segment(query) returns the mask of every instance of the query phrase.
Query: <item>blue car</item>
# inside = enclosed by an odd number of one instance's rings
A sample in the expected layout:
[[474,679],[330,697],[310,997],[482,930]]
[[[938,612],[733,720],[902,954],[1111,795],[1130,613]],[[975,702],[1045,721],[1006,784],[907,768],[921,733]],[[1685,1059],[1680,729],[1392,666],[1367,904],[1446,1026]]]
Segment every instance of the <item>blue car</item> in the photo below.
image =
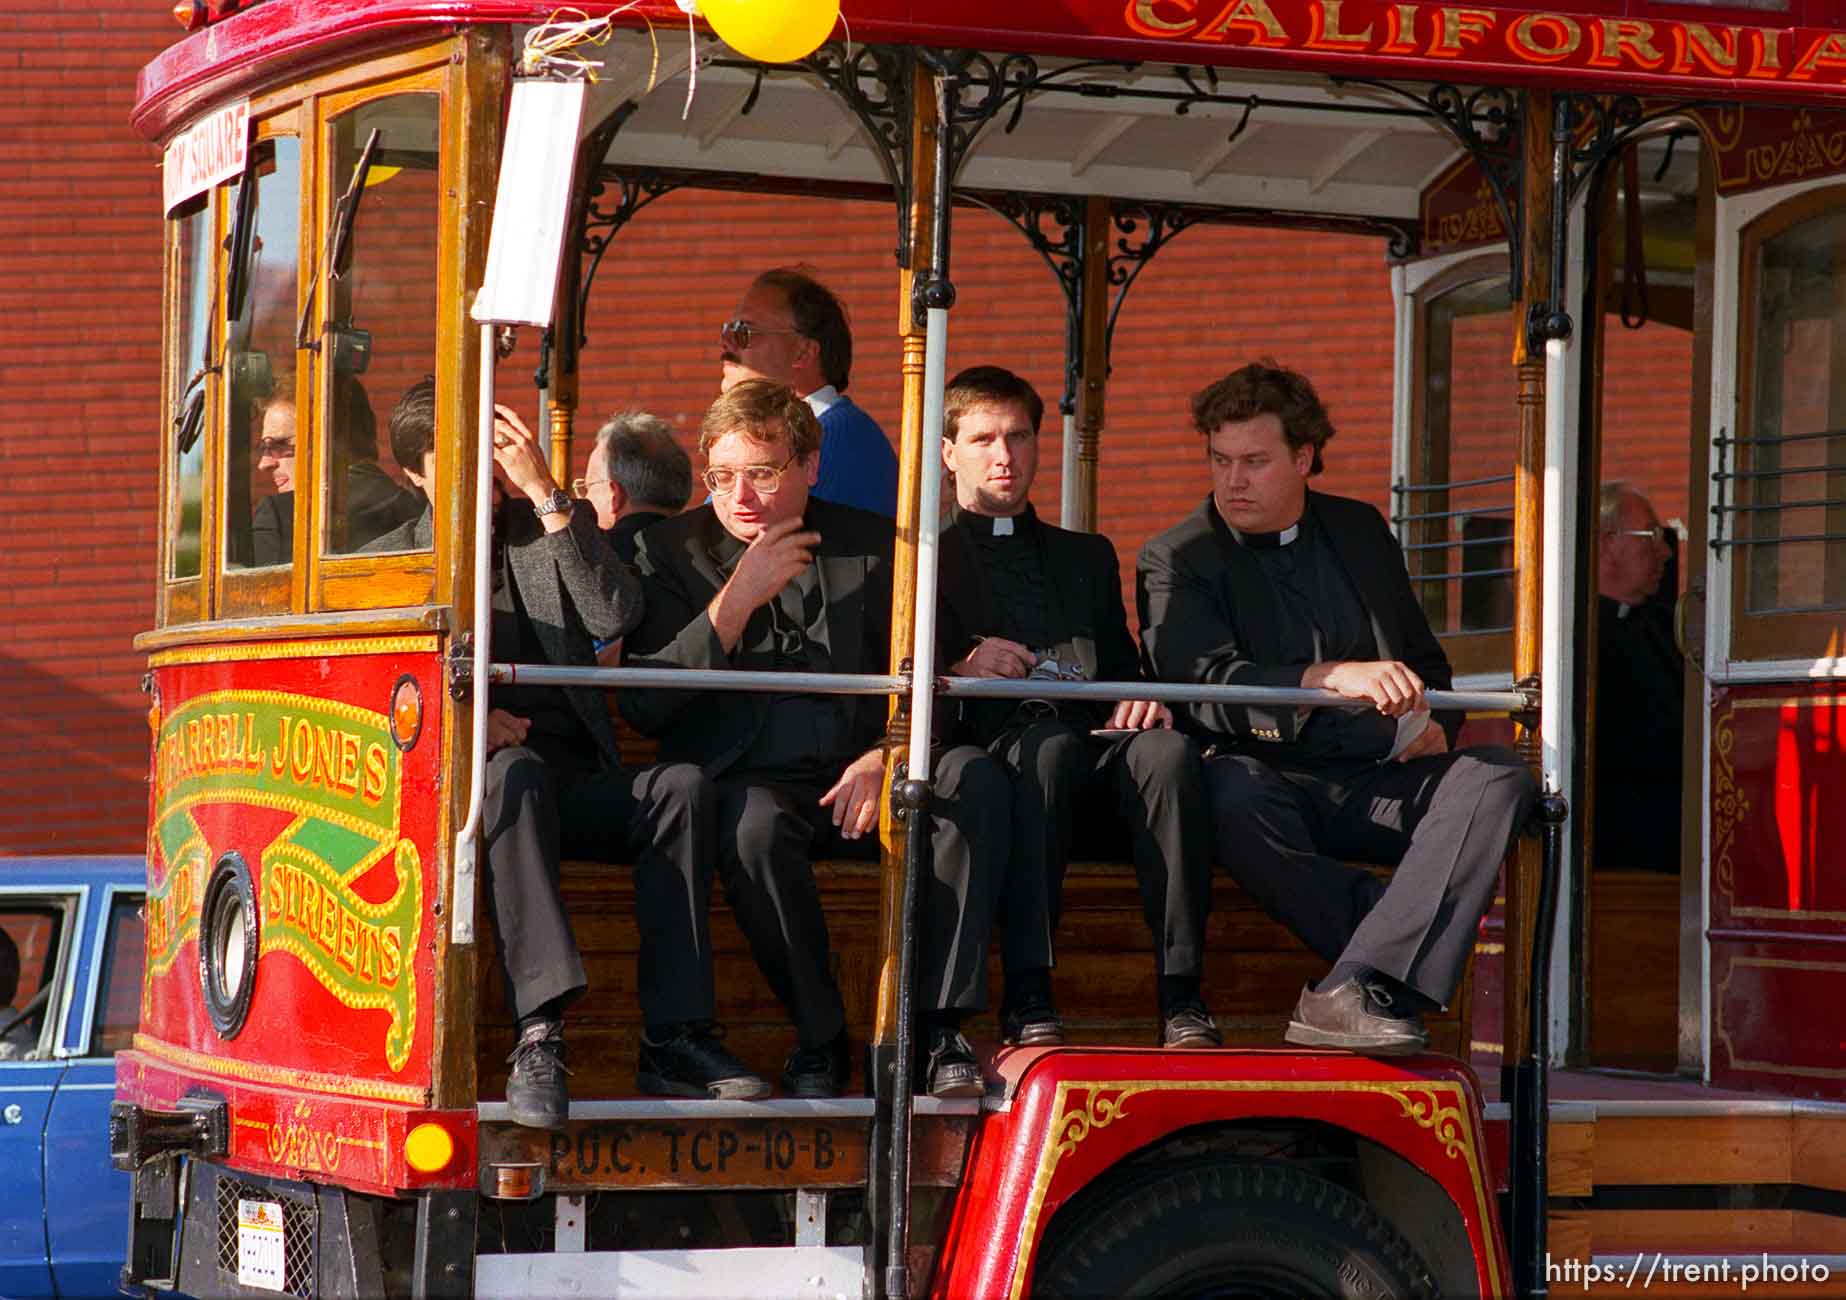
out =
[[130,1196],[130,1177],[110,1166],[109,1109],[114,1090],[114,1053],[130,1045],[137,1025],[144,958],[145,863],[138,857],[0,858],[0,1295],[11,1299],[115,1295],[126,1245],[120,1211]]

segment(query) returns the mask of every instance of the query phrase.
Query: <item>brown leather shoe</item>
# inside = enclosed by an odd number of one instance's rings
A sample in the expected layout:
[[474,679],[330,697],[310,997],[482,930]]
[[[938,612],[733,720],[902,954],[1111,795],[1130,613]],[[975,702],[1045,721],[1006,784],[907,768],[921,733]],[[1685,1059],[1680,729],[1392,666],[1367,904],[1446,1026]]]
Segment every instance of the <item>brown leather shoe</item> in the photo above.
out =
[[1381,986],[1349,979],[1328,992],[1316,992],[1312,985],[1304,987],[1285,1035],[1287,1042],[1302,1046],[1333,1047],[1373,1055],[1409,1055],[1427,1048],[1427,1033],[1417,1015],[1398,1012],[1392,1008],[1391,995]]

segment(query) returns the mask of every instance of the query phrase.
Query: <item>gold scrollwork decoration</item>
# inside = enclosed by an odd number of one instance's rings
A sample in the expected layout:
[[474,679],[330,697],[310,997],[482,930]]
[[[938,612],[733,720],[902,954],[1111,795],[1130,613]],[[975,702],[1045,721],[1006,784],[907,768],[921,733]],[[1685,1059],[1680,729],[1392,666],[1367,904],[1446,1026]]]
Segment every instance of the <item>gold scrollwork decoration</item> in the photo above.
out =
[[1733,756],[1736,740],[1732,713],[1727,709],[1719,713],[1713,723],[1712,820],[1714,877],[1720,892],[1728,903],[1733,899],[1734,866],[1732,852],[1737,828],[1752,810],[1753,804],[1736,785]]
[[1467,1119],[1459,1105],[1445,1102],[1435,1090],[1404,1088],[1389,1093],[1402,1109],[1405,1115],[1422,1128],[1430,1130],[1442,1144],[1448,1158],[1455,1159],[1462,1158],[1468,1140]]

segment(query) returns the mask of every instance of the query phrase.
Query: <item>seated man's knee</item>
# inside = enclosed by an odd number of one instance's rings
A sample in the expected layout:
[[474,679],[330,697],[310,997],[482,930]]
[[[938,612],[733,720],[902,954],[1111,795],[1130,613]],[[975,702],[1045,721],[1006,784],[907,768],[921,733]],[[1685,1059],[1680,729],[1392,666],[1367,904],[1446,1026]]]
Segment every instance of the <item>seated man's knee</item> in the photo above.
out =
[[805,866],[808,841],[811,837],[805,824],[766,791],[752,788],[742,803],[728,832],[734,843],[737,863],[748,875],[770,876],[785,859],[799,858]]
[[521,746],[500,748],[489,755],[485,767],[485,787],[490,796],[497,796],[503,800],[516,800],[537,789],[549,790],[552,785],[551,774],[543,758],[534,750]]
[[709,777],[696,765],[688,763],[676,763],[657,766],[643,775],[644,792],[657,804],[666,809],[689,808],[711,802],[715,797],[715,788]]
[[1035,724],[1023,733],[1019,741],[1019,767],[1022,772],[1034,775],[1043,782],[1053,780],[1060,774],[1081,766],[1088,761],[1083,739],[1069,724],[1053,720]]
[[1190,773],[1195,777],[1199,776],[1200,763],[1196,746],[1182,733],[1166,728],[1144,730],[1127,744],[1125,756],[1131,771],[1140,779]]

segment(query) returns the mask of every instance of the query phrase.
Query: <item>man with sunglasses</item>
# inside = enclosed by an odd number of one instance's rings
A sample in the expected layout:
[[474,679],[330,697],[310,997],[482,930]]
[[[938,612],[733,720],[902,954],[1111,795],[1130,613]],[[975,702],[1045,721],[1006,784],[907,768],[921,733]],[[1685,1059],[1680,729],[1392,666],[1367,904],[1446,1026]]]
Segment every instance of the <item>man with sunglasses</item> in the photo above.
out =
[[1673,615],[1675,590],[1660,591],[1673,551],[1650,501],[1627,482],[1610,482],[1600,492],[1598,564],[1598,642],[1595,732],[1594,864],[1597,868],[1673,872],[1680,870],[1682,786],[1684,660],[1674,640]]
[[898,473],[896,455],[878,423],[846,396],[852,358],[852,338],[844,307],[830,290],[799,269],[784,267],[765,272],[750,285],[733,318],[721,328],[722,391],[748,378],[766,378],[791,387],[817,415],[823,433],[814,497],[869,510],[891,517],[895,516]]
[[[625,644],[627,665],[769,672],[883,673],[888,663],[894,529],[888,518],[810,496],[819,475],[821,429],[810,408],[785,384],[747,378],[721,395],[704,417],[700,441],[710,502],[640,533],[638,553],[646,613]],[[810,863],[814,856],[876,857],[880,798],[885,782],[886,697],[629,688],[618,696],[622,713],[638,730],[659,738],[662,761],[699,764],[717,787],[720,874],[735,914],[767,981],[794,1019],[798,1042],[782,1074],[783,1091],[800,1098],[838,1095],[848,1084],[850,1064],[843,1003],[830,969],[828,933]],[[924,879],[918,987],[923,1023],[923,1086],[936,1096],[978,1096],[984,1084],[959,1022],[985,1004],[985,954],[1009,840],[1009,782],[999,765],[980,748],[960,745],[936,756],[932,876]]]

